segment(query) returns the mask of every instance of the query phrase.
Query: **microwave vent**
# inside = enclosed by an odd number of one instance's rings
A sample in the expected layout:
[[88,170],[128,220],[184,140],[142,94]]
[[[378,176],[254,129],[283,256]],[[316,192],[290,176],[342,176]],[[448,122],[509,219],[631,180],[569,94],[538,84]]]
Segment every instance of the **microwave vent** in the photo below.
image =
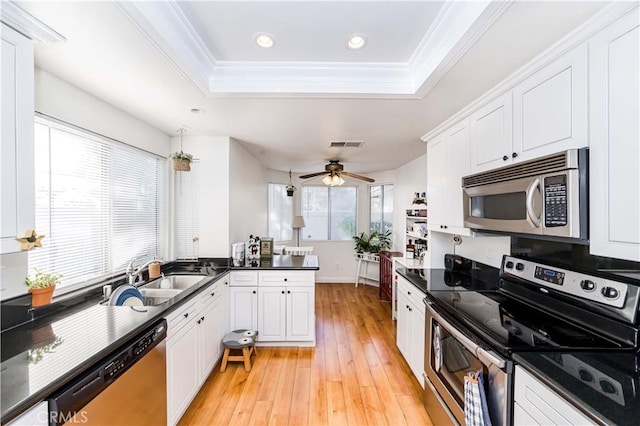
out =
[[578,167],[578,151],[574,149],[513,165],[489,171],[467,176],[462,178],[462,187],[467,188],[482,185],[501,182],[565,170]]

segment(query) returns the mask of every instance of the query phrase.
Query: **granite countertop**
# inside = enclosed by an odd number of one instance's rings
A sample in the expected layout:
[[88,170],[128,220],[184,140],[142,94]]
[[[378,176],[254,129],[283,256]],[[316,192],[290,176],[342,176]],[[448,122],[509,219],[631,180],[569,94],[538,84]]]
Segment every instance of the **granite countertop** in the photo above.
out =
[[0,423],[5,424],[38,402],[43,400],[91,366],[110,354],[128,341],[211,284],[224,276],[231,269],[319,270],[317,256],[275,256],[271,262],[255,266],[229,267],[228,265],[209,261],[191,262],[173,262],[162,266],[164,274],[183,274],[206,275],[206,278],[161,305],[134,309],[122,306],[110,306],[98,304],[102,296],[88,297],[80,304],[68,307],[0,333],[0,344],[2,351],[0,367]]
[[638,354],[628,351],[616,351],[605,353],[599,352],[519,353],[513,355],[513,359],[545,384],[574,405],[582,412],[597,423],[605,425],[636,425],[640,416],[640,373],[636,371],[638,363]]
[[247,270],[251,269],[260,270],[278,269],[289,270],[319,270],[319,264],[317,255],[294,256],[290,255],[274,255],[272,258],[264,260],[251,260],[245,259],[244,264],[232,266],[232,270],[240,269],[241,270]]
[[425,294],[429,291],[443,291],[486,290],[492,290],[497,288],[498,282],[498,269],[494,268],[476,269],[464,272],[451,272],[444,269],[402,268],[396,268],[397,272]]

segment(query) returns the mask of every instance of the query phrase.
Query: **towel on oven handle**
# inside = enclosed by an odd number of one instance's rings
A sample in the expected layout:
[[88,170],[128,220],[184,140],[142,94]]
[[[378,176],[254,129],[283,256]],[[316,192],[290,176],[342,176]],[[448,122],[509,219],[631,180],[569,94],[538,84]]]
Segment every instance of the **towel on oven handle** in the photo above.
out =
[[467,373],[464,378],[464,386],[465,402],[464,409],[466,426],[491,426],[491,422],[488,410],[486,396],[484,391],[483,374],[481,370],[480,371]]

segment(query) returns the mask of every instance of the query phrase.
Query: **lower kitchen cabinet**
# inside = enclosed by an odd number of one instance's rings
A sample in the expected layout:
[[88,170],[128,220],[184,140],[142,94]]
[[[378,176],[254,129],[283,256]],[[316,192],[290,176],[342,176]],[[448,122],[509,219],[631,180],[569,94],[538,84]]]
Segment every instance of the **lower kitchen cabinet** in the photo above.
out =
[[258,287],[246,287],[231,287],[229,291],[230,295],[230,330],[242,329],[257,330],[258,326],[257,312],[258,310]]
[[513,425],[590,425],[594,423],[566,400],[537,379],[520,366],[516,366],[514,384],[514,412]]
[[222,338],[229,330],[229,292],[228,277],[223,277],[205,289],[191,301],[182,306],[167,317],[168,334],[167,341],[167,414],[168,424],[172,425],[178,422],[222,355]]
[[424,389],[424,379],[423,375],[424,367],[425,318],[425,310],[422,299],[425,295],[403,278],[398,275],[397,280],[398,285],[397,296],[397,345],[415,376]]

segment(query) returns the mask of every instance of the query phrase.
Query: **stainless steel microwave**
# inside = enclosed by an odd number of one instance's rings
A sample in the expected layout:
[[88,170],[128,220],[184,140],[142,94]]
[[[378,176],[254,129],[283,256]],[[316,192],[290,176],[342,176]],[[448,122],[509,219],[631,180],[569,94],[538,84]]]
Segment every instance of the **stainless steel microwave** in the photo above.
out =
[[528,161],[468,176],[462,178],[464,218],[465,226],[474,230],[522,234],[553,239],[558,238],[569,238],[578,243],[588,244],[588,148],[570,150]]

